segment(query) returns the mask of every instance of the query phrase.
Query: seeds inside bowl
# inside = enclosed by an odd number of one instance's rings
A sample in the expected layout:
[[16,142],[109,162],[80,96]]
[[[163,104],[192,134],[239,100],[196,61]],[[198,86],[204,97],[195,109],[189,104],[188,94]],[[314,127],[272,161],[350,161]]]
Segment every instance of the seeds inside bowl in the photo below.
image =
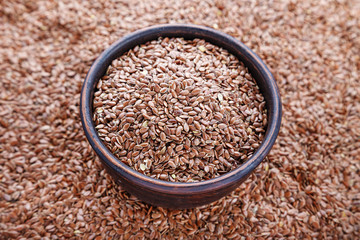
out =
[[187,40],[180,38],[160,38],[130,50],[119,58],[113,61],[106,74],[98,83],[94,96],[94,120],[99,136],[105,144],[123,163],[148,176],[166,181],[193,182],[211,179],[235,169],[250,157],[260,145],[265,133],[267,122],[265,102],[256,83],[242,62],[226,50],[199,39]]

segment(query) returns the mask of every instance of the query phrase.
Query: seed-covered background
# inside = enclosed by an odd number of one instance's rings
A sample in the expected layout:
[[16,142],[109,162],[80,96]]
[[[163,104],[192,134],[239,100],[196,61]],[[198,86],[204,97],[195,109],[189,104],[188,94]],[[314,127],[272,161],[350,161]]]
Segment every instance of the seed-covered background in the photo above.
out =
[[[353,239],[360,237],[360,149],[360,4],[358,0],[340,1],[185,1],[73,1],[11,1],[1,0],[0,6],[0,239],[46,237],[50,239],[64,238],[95,239],[107,238],[200,239],[304,238]],[[282,97],[284,114],[281,131],[271,153],[246,182],[230,195],[210,205],[190,210],[169,210],[148,205],[131,196],[114,183],[104,170],[85,138],[79,118],[79,100],[82,83],[91,64],[104,49],[127,33],[159,23],[191,23],[209,26],[234,36],[255,51],[270,68],[278,83]]]

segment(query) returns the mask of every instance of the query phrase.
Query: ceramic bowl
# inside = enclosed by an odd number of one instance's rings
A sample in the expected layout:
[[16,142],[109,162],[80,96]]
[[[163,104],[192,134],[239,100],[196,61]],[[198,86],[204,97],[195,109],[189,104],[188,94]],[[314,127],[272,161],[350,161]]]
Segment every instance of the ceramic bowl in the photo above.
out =
[[[254,170],[262,161],[269,152],[275,142],[280,128],[282,108],[279,92],[274,78],[267,67],[259,57],[241,42],[226,34],[210,28],[194,25],[159,25],[137,31],[122,38],[113,44],[98,57],[91,67],[85,79],[82,90],[80,107],[82,123],[87,139],[101,160],[104,166],[116,181],[127,191],[145,202],[158,206],[177,209],[190,208],[207,204],[217,200],[227,195],[239,186]],[[250,159],[233,171],[212,179],[193,183],[178,183],[163,181],[146,176],[136,171],[124,164],[107,148],[99,137],[93,121],[93,96],[98,81],[105,73],[112,61],[136,46],[160,37],[181,37],[187,39],[200,38],[229,51],[245,64],[256,81],[266,101],[268,117],[268,126],[262,143]]]

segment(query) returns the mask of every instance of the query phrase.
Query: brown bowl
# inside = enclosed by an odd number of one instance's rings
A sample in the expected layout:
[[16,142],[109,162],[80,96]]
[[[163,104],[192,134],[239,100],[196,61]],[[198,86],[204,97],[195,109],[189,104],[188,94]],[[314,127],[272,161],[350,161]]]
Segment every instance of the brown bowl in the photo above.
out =
[[[159,206],[178,209],[195,207],[210,203],[228,194],[241,184],[262,161],[271,149],[278,134],[281,122],[281,100],[275,80],[269,70],[256,54],[236,39],[228,35],[210,28],[194,25],[159,25],[137,31],[124,37],[113,44],[100,55],[91,67],[85,79],[82,89],[80,106],[81,118],[86,137],[108,171],[118,183],[122,185],[129,193],[148,203]],[[124,164],[112,154],[99,137],[93,121],[93,101],[94,91],[98,81],[105,74],[108,67],[113,61],[127,51],[140,44],[159,38],[160,37],[182,37],[186,39],[200,38],[220,47],[226,49],[244,63],[256,81],[265,99],[268,112],[268,125],[263,142],[252,157],[235,170],[218,177],[204,181],[192,183],[176,183],[159,180],[143,175]]]

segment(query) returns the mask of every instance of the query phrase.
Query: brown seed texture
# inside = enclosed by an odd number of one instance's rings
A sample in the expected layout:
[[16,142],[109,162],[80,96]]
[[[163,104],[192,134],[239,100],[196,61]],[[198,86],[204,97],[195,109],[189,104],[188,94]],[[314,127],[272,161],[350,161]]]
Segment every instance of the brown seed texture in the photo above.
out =
[[[154,178],[170,181],[192,182],[210,179],[232,170],[248,159],[261,143],[266,127],[267,118],[264,99],[246,67],[225,50],[199,39],[187,40],[180,38],[165,38],[152,41],[134,48],[112,63],[104,77],[99,80],[94,99],[94,120],[100,137],[111,151],[124,163],[136,170]],[[147,148],[140,147],[144,143],[148,143]],[[121,154],[126,150],[126,155]]]
[[[167,0],[80,1],[76,0],[51,1],[43,0],[34,1],[12,0],[0,2],[0,239],[212,239],[360,239],[360,162],[360,74],[360,3],[356,0],[319,1],[305,0],[253,1],[223,0],[189,1]],[[276,78],[283,102],[283,117],[279,137],[268,157],[241,186],[229,195],[209,205],[189,210],[170,210],[148,205],[131,196],[115,183],[105,171],[86,140],[79,118],[79,102],[81,87],[86,74],[95,58],[112,43],[130,32],[159,23],[191,23],[209,26],[234,36],[256,52],[265,62]],[[202,115],[201,111],[185,120],[182,132],[192,133],[195,121],[204,124],[196,117]],[[145,142],[132,147],[135,153],[149,146]],[[140,129],[150,134],[151,124],[143,124]],[[181,115],[195,111],[195,106],[188,106]],[[163,133],[176,136],[165,124]],[[156,93],[166,94],[167,88],[160,86]],[[106,132],[105,125],[98,125],[98,131]],[[175,158],[170,161],[174,167],[181,159]],[[136,117],[130,114],[123,117],[137,121]],[[196,99],[198,106],[206,99],[200,97]],[[213,119],[221,119],[225,116],[215,113]],[[182,151],[192,144],[185,140]],[[144,102],[134,103],[142,111]],[[128,151],[119,151],[120,156],[126,156]],[[224,159],[232,153],[224,150]],[[191,98],[198,90],[184,96]],[[175,151],[175,147],[165,149],[170,153]],[[148,168],[152,166],[149,161],[143,163]],[[233,124],[237,119],[231,118],[228,123]],[[196,138],[193,144],[200,144],[200,139]],[[211,171],[205,164],[203,172]],[[169,93],[181,96],[176,90]],[[108,100],[107,105],[117,104]],[[124,124],[129,128],[135,123]]]

